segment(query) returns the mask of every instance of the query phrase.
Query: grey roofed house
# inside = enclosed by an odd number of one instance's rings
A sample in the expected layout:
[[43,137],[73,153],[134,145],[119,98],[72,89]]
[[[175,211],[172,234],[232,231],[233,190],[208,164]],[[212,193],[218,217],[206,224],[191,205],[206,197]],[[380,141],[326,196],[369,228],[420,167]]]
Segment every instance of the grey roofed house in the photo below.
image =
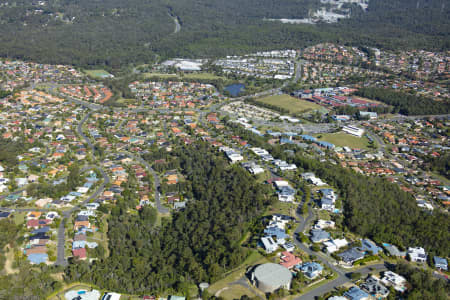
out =
[[313,243],[319,243],[330,239],[330,234],[327,232],[323,230],[319,229],[312,229],[311,232],[311,236],[310,238]]
[[388,252],[391,256],[405,257],[406,255],[406,251],[401,251],[394,245],[387,244],[383,244],[384,247]]
[[373,296],[381,296],[382,298],[387,297],[389,293],[389,289],[379,282],[381,281],[371,276],[360,286],[362,290],[366,291],[368,293]]
[[439,269],[447,271],[448,269],[448,263],[446,259],[440,257],[434,256],[433,260],[434,260],[435,267]]
[[350,264],[364,257],[364,254],[356,249],[355,248],[351,248],[351,249],[345,251],[337,255],[344,261],[344,262]]

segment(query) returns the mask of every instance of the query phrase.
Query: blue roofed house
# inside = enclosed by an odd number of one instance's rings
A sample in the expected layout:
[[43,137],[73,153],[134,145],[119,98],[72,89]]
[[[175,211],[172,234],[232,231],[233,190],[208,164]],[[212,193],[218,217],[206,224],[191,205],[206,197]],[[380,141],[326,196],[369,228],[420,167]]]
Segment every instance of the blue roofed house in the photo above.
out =
[[355,287],[351,287],[348,291],[344,293],[344,296],[350,300],[365,300],[369,299],[369,294],[368,294],[359,288],[354,286]]
[[334,149],[335,147],[335,145],[331,143],[323,141],[317,141],[317,144],[322,147],[329,149]]
[[434,256],[433,260],[436,268],[441,270],[448,271],[448,263],[446,259],[440,257]]
[[370,251],[373,255],[377,255],[382,249],[379,247],[372,241],[368,239],[362,239],[361,241],[362,247],[361,245],[360,250],[368,252]]
[[275,226],[273,227],[269,227],[265,229],[264,228],[264,233],[268,236],[274,236],[278,239],[285,239],[289,237],[290,236],[286,234],[285,230]]
[[305,263],[304,263],[298,268],[301,272],[305,274],[305,276],[309,278],[309,279],[313,279],[320,275],[321,274],[323,270],[323,266],[318,263],[314,262],[307,262]]
[[34,253],[36,254],[32,254],[28,255],[27,259],[31,262],[29,263],[35,264],[46,263],[48,259],[48,255],[45,253]]

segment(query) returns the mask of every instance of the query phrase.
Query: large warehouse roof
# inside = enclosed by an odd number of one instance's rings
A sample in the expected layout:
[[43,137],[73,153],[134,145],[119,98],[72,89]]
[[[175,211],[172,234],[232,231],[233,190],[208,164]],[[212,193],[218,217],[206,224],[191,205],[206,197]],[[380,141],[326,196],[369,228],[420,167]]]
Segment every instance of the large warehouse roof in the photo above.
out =
[[254,274],[255,278],[260,282],[273,287],[277,287],[282,286],[290,282],[292,278],[292,273],[286,268],[278,264],[271,263],[267,263],[259,266],[255,268]]

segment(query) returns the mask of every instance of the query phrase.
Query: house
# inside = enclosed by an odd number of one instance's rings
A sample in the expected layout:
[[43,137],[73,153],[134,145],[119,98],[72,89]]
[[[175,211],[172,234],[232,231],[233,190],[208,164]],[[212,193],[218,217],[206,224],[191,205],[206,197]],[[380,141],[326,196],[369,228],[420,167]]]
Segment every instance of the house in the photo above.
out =
[[36,206],[41,208],[47,205],[52,202],[53,199],[51,198],[41,198],[43,199],[38,199],[35,203]]
[[434,256],[433,260],[435,265],[435,268],[445,271],[448,271],[448,263],[446,259],[440,257]]
[[2,211],[0,211],[0,219],[4,219],[9,217],[10,216],[10,212]]
[[344,294],[345,297],[350,300],[368,300],[370,295],[363,291],[359,288],[355,286],[353,287],[352,287],[346,292]]
[[88,221],[75,221],[74,228],[75,230],[79,230],[81,228],[90,228],[90,222]]
[[306,277],[310,279],[314,279],[315,278],[321,274],[323,270],[323,266],[318,263],[314,262],[306,262],[301,265],[299,269]]
[[405,251],[401,251],[394,245],[389,244],[387,243],[383,243],[383,246],[389,254],[389,255],[393,256],[404,257],[406,256],[406,252]]
[[362,290],[366,291],[368,293],[372,296],[378,299],[387,297],[389,294],[389,289],[384,286],[380,281],[379,279],[373,276],[371,276],[360,286]]
[[312,229],[310,238],[313,243],[320,243],[326,241],[330,239],[330,234],[327,232],[323,230],[319,229]]
[[282,245],[285,250],[289,252],[293,252],[295,249],[295,245],[291,243],[286,243]]
[[28,220],[31,219],[39,219],[42,213],[38,211],[32,211],[34,212],[30,212],[27,214],[27,218]]
[[281,253],[281,260],[280,265],[281,265],[289,269],[290,269],[299,264],[302,263],[302,260],[291,253],[287,251],[285,251]]
[[278,239],[285,239],[289,237],[289,235],[287,235],[284,229],[278,227],[272,226],[274,227],[268,227],[265,229],[264,230],[264,234],[267,236],[274,236]]
[[267,253],[271,253],[277,250],[278,248],[278,244],[276,243],[275,242],[272,237],[268,236],[261,238],[261,242],[262,242],[265,249]]
[[420,247],[414,247],[416,248],[410,247],[409,247],[407,251],[407,253],[409,256],[411,260],[411,261],[416,262],[422,263],[426,262],[427,258],[427,257],[426,253],[424,249]]
[[335,206],[333,200],[332,200],[328,198],[322,198],[321,201],[321,209],[329,211],[333,211],[335,210]]
[[318,229],[333,228],[335,227],[335,222],[330,220],[321,220],[319,219],[314,226],[314,229]]
[[341,239],[334,239],[329,241],[325,241],[324,244],[328,253],[333,253],[339,250],[339,249],[348,245],[348,243],[345,238]]
[[29,229],[33,228],[36,229],[43,226],[47,226],[46,225],[51,223],[51,220],[45,219],[38,220],[36,219],[32,219],[27,221],[27,228]]
[[355,248],[351,248],[351,249],[345,251],[339,254],[338,255],[345,264],[350,265],[351,265],[356,261],[363,258],[364,256],[364,254],[356,249]]
[[406,284],[407,282],[405,278],[391,271],[386,271],[385,273],[384,271],[384,276],[381,280],[382,283],[387,286],[393,286],[396,291],[403,292],[406,290]]
[[75,257],[81,260],[85,260],[87,258],[86,253],[86,249],[84,248],[76,248],[78,249],[73,249],[72,251],[73,257]]
[[278,200],[282,202],[293,202],[295,198],[296,190],[289,186],[285,186],[280,188],[277,194],[278,194]]
[[361,242],[362,246],[361,246],[360,250],[368,252],[370,252],[374,255],[377,255],[382,249],[375,244],[375,243],[368,239],[362,239]]

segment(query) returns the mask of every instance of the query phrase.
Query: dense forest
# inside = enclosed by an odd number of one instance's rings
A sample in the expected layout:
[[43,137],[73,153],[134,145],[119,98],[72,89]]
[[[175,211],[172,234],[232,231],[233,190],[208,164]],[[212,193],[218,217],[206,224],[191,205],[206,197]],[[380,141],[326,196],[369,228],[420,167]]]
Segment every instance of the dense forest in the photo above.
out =
[[[303,24],[293,25],[264,21],[264,18],[303,18],[318,7],[320,0],[248,0],[244,1],[194,0],[181,1],[171,0],[131,0],[126,2],[117,0],[95,1],[46,0],[42,6],[36,1],[18,0],[13,3],[1,1],[2,7],[0,14],[0,56],[5,56],[44,62],[74,64],[80,66],[103,66],[109,69],[123,68],[129,64],[154,61],[157,55],[164,57],[185,56],[221,56],[229,54],[247,53],[255,50],[281,48],[297,48],[324,41],[364,46],[373,46],[392,49],[405,48],[448,49],[450,45],[448,34],[450,30],[449,5],[443,5],[441,0],[396,1],[380,0],[371,0],[367,12],[362,11],[357,5],[349,5],[353,17],[334,24]],[[176,16],[181,23],[181,32],[174,33],[175,26],[171,16]]]
[[108,289],[136,294],[151,293],[174,290],[186,294],[190,284],[204,281],[211,282],[218,279],[225,271],[240,264],[247,255],[240,245],[240,241],[247,231],[249,225],[261,215],[267,205],[273,201],[271,190],[269,186],[256,183],[246,171],[239,167],[231,166],[221,157],[216,156],[206,143],[199,143],[191,146],[182,146],[177,150],[173,150],[186,179],[190,184],[193,197],[183,212],[174,213],[170,221],[163,218],[162,227],[156,227],[154,209],[146,208],[137,215],[127,213],[129,203],[121,200],[111,211],[108,234],[110,249],[110,257],[93,262],[89,267],[88,263],[75,261],[66,269],[66,280],[71,281],[82,281],[91,282]]
[[356,95],[379,101],[394,107],[393,108],[392,113],[399,113],[405,115],[429,115],[450,114],[450,101],[439,102],[426,97],[408,94],[390,89],[369,87],[359,89],[356,93]]
[[[343,204],[344,224],[351,231],[363,236],[369,237],[378,243],[387,242],[397,245],[402,248],[420,246],[437,255],[448,257],[450,253],[450,220],[447,215],[439,211],[435,211],[431,214],[418,207],[414,198],[409,194],[401,190],[398,185],[388,182],[384,177],[368,177],[337,165],[333,165],[327,162],[322,162],[306,156],[294,146],[272,146],[267,143],[265,138],[260,137],[238,127],[229,127],[238,135],[247,140],[250,144],[270,150],[273,156],[292,162],[305,171],[313,172],[320,178],[338,190]],[[283,150],[290,149],[296,151],[295,156],[290,156]]]

